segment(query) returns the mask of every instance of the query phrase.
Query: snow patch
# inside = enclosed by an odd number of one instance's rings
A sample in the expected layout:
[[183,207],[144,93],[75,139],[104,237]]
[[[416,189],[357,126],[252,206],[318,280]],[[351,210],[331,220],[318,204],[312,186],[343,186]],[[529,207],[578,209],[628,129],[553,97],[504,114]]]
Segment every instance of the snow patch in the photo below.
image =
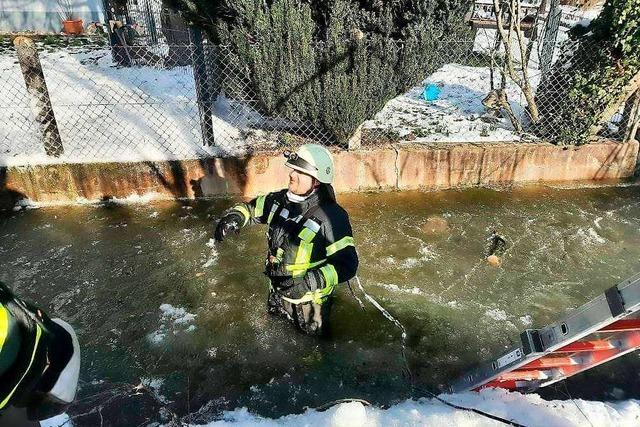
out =
[[[473,67],[453,63],[446,64],[422,82],[405,93],[389,101],[373,119],[364,122],[363,130],[375,130],[379,131],[392,130],[402,140],[413,134],[412,141],[417,143],[424,142],[499,141],[516,141],[520,139],[513,129],[508,118],[497,119],[494,124],[486,123],[479,118],[487,113],[481,101],[490,92],[490,67]],[[520,117],[524,112],[526,102],[521,90],[511,81],[507,86],[507,94],[515,114]],[[426,84],[438,85],[441,91],[438,99],[428,102],[421,97]],[[537,87],[539,76],[532,76],[532,87]]]
[[168,319],[172,320],[174,324],[185,324],[191,322],[195,319],[196,315],[188,313],[184,308],[176,307],[165,303],[160,306],[160,310],[162,311],[162,316],[164,319]]
[[507,320],[507,315],[505,311],[498,309],[492,309],[485,311],[484,315],[488,317],[497,321],[503,321]]
[[[0,55],[0,71],[6,84],[0,87],[2,99],[12,99],[11,108],[0,109],[0,126],[2,133],[0,140],[0,166],[15,166],[31,164],[152,161],[174,160],[236,154],[243,152],[245,143],[238,128],[230,123],[239,113],[223,95],[215,101],[212,120],[216,137],[224,141],[224,147],[211,147],[203,145],[200,126],[195,83],[192,66],[180,66],[168,68],[146,66],[120,67],[113,61],[110,47],[83,47],[40,51],[40,56],[65,153],[58,157],[47,156],[29,104],[30,98],[26,90],[17,57],[7,51]],[[2,87],[9,88],[11,93],[2,93]],[[259,120],[254,115],[245,120]]]
[[421,260],[424,261],[428,261],[435,260],[439,255],[431,246],[427,245],[425,246],[424,246],[419,249],[419,253],[422,255]]
[[531,315],[524,315],[526,316],[521,316],[519,319],[522,324],[526,327],[531,325],[533,321]]
[[401,265],[402,268],[408,269],[416,267],[420,265],[420,260],[416,258],[411,257],[404,260]]
[[197,315],[189,313],[183,308],[179,307],[175,307],[170,304],[165,303],[160,305],[161,317],[161,324],[159,328],[147,336],[149,341],[154,344],[158,344],[165,340],[168,334],[171,332],[175,335],[181,332],[192,332],[196,330],[196,326],[191,324],[195,319]]
[[215,241],[214,239],[209,239],[205,246],[209,247],[211,249],[210,253],[207,259],[203,265],[201,266],[204,268],[208,268],[215,264],[217,260],[219,254],[216,248]]
[[166,397],[161,394],[161,389],[164,384],[164,379],[157,377],[143,377],[139,380],[141,380],[142,385],[143,385],[152,392],[157,400],[162,403],[166,404],[170,402]]
[[68,414],[62,412],[62,414],[43,420],[39,421],[39,425],[42,427],[73,427],[74,423]]
[[[224,412],[221,419],[207,424],[208,427],[216,427],[237,425],[244,426],[280,427],[307,426],[352,427],[369,426],[373,427],[396,426],[455,426],[464,427],[498,425],[487,418],[475,413],[456,409],[446,406],[434,399],[423,399],[417,400],[407,400],[386,409],[363,405],[357,402],[342,403],[322,412],[310,409],[301,414],[289,415],[276,419],[265,418],[252,414],[245,408]],[[636,426],[640,413],[640,402],[635,400],[613,403],[597,402],[580,400],[566,401],[546,401],[536,394],[525,395],[498,389],[485,389],[478,393],[472,392],[453,395],[442,395],[441,397],[458,405],[478,409],[509,420],[529,426],[561,427],[591,424],[595,426],[607,426],[614,425],[624,427]]]
[[589,245],[604,244],[606,243],[606,239],[599,235],[594,228],[591,227],[586,230],[581,228],[577,231],[576,235],[581,239],[584,244]]

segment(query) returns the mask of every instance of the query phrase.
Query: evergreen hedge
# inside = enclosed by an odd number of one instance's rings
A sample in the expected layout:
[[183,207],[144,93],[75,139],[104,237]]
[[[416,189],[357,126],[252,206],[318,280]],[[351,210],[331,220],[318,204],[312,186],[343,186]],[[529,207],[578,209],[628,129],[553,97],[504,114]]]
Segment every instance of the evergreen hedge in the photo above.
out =
[[329,133],[337,142],[344,143],[359,125],[380,110],[386,101],[404,92],[444,64],[465,57],[472,44],[458,41],[472,41],[473,34],[462,18],[470,5],[470,0],[399,0],[395,1],[369,0],[339,0],[317,1],[291,0],[228,0],[217,2],[202,0],[174,0],[193,22],[205,29],[210,39],[230,52],[225,65],[232,75],[245,77],[244,84],[223,84],[227,96],[239,99],[246,98],[245,88],[257,97],[257,106],[262,113],[309,123]]

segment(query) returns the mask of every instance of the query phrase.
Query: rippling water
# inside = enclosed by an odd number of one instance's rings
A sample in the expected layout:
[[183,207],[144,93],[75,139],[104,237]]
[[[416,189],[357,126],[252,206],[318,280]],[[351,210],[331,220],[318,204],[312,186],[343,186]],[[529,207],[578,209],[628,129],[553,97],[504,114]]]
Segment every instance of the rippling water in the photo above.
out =
[[[102,416],[112,425],[135,425],[193,413],[192,421],[208,421],[225,410],[244,406],[264,416],[277,416],[345,397],[359,397],[384,406],[410,397],[401,357],[399,331],[370,305],[363,312],[346,287],[340,288],[332,315],[333,335],[324,341],[300,335],[288,324],[265,314],[266,283],[262,271],[265,228],[256,226],[218,246],[211,243],[213,221],[232,201],[62,207],[22,211],[0,216],[0,278],[25,296],[75,325],[84,351],[79,401],[69,411],[79,415],[103,402]],[[469,366],[517,342],[521,329],[544,326],[570,308],[577,307],[640,269],[640,188],[633,186],[587,189],[524,188],[511,191],[479,190],[340,195],[339,199],[350,214],[361,262],[360,277],[367,290],[404,324],[408,333],[408,357],[416,383],[433,391]],[[567,382],[571,395],[599,399],[640,398],[640,359],[637,352]],[[485,259],[487,239],[495,228],[508,242],[499,267],[490,266]],[[97,412],[77,418],[76,424],[95,425]],[[562,397],[565,389],[544,391],[550,397]],[[145,386],[141,392],[131,391],[140,382]]]

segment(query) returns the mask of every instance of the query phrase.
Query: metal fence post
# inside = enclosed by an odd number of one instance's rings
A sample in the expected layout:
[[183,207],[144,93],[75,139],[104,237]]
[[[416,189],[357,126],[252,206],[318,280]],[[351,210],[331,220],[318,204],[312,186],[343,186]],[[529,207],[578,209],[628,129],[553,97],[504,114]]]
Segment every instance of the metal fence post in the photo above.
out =
[[215,138],[212,121],[212,108],[211,93],[206,66],[206,61],[202,38],[202,34],[200,29],[195,27],[190,28],[194,45],[194,50],[192,55],[193,65],[193,70],[196,87],[196,92],[199,112],[204,146],[213,146],[215,143]]
[[48,90],[35,43],[27,37],[19,36],[14,41],[17,53],[27,90],[31,97],[31,103],[33,112],[42,132],[45,151],[47,155],[57,157],[62,155],[64,151]]
[[640,124],[640,89],[637,89],[634,94],[630,97],[625,106],[627,114],[626,120],[623,121],[623,130],[625,133],[623,142],[629,142],[634,140]]
[[562,11],[560,8],[560,0],[551,0],[550,9],[544,31],[543,46],[540,61],[540,68],[543,80],[545,78],[553,62],[553,56],[555,51],[558,32],[562,15]]

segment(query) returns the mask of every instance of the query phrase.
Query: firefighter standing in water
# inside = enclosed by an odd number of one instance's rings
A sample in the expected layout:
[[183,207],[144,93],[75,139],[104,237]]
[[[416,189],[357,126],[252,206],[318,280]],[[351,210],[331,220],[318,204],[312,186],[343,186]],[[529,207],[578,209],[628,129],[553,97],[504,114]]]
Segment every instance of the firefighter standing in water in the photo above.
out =
[[259,223],[268,225],[268,250],[265,265],[265,271],[270,283],[267,307],[269,313],[284,315],[306,334],[326,335],[333,293],[337,285],[355,277],[358,265],[358,259],[353,240],[348,214],[336,201],[334,190],[331,185],[334,175],[333,160],[328,150],[317,144],[308,144],[300,147],[295,153],[285,152],[286,164],[291,169],[288,188],[257,197],[248,203],[241,203],[227,211],[218,223],[215,232],[215,240],[221,242],[230,231],[237,231],[248,224]]
[[80,366],[80,349],[75,332],[69,324],[59,319],[51,319],[39,308],[16,297],[8,287],[0,281],[0,426],[7,427],[19,426],[23,427],[40,425],[36,420],[49,417],[62,411],[63,406],[73,401],[76,393]]

